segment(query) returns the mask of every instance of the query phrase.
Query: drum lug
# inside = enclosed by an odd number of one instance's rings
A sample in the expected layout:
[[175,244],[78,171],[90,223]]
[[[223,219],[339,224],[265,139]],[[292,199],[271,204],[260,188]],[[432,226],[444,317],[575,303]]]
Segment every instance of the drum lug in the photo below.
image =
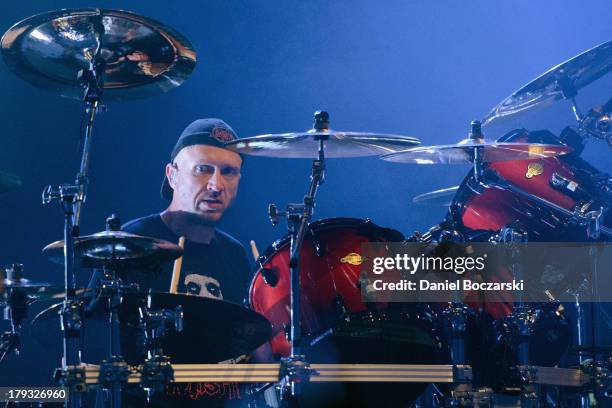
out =
[[336,312],[338,316],[341,316],[341,319],[345,319],[346,314],[347,316],[347,311],[345,307],[344,303],[341,297],[340,296],[336,296],[334,303],[335,304]]
[[309,226],[309,234],[311,238],[311,242],[314,249],[315,253],[318,257],[323,257],[325,254],[324,246],[323,245],[319,238],[316,234],[312,227],[313,226]]
[[261,272],[264,282],[269,286],[273,288],[277,285],[279,280],[278,275],[276,268],[268,268],[262,267]]

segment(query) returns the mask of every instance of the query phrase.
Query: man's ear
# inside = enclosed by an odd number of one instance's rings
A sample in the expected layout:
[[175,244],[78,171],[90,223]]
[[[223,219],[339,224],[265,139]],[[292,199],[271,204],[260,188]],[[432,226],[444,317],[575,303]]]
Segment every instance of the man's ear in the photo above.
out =
[[175,188],[176,174],[177,169],[175,164],[170,163],[168,165],[167,163],[165,170],[165,174],[168,180],[169,184],[173,189]]

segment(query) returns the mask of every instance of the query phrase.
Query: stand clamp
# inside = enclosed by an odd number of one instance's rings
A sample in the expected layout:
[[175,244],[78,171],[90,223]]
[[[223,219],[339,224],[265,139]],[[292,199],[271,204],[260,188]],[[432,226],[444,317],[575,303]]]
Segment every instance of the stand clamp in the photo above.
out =
[[64,368],[59,368],[55,370],[53,378],[55,382],[69,389],[70,394],[75,393],[83,393],[88,392],[88,387],[86,381],[86,375],[85,366],[79,365],[81,366],[68,366]]
[[120,358],[111,358],[111,359],[103,361],[100,367],[100,383],[106,388],[111,389],[114,384],[121,383],[127,383],[128,378],[130,373],[130,370],[126,362]]
[[320,375],[317,371],[311,368],[310,364],[305,359],[305,355],[297,355],[285,358],[282,358],[280,364],[280,373],[281,383],[286,387],[291,386],[301,388],[302,385],[310,381],[310,377],[314,375]]
[[174,381],[174,371],[170,362],[170,358],[166,356],[154,356],[154,357],[146,360],[142,366],[138,370],[141,374],[141,387],[146,393],[147,402],[149,402],[154,393],[163,391],[166,384]]

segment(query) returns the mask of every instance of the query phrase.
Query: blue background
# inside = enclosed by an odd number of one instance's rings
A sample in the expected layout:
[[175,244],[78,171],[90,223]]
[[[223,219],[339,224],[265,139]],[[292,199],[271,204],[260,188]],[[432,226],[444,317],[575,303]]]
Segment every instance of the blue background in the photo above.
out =
[[[240,136],[306,130],[311,126],[313,110],[327,109],[334,129],[396,133],[419,137],[424,145],[452,143],[465,137],[471,120],[480,118],[510,93],[553,66],[612,37],[609,0],[573,2],[545,1],[327,1],[323,0],[249,1],[41,1],[3,2],[0,15],[0,32],[32,14],[62,8],[93,7],[125,9],[159,20],[185,35],[197,50],[197,68],[184,85],[168,93],[140,101],[108,103],[108,112],[98,115],[94,135],[89,196],[83,210],[82,231],[86,235],[103,229],[105,217],[114,212],[124,221],[164,209],[166,204],[158,193],[166,161],[179,133],[192,119],[217,116],[229,122]],[[62,237],[62,215],[58,204],[43,206],[39,197],[44,185],[71,182],[78,168],[81,102],[61,98],[21,81],[0,62],[0,169],[20,175],[24,183],[22,190],[0,196],[0,264],[23,263],[28,277],[63,284],[62,269],[41,257],[41,247]],[[407,235],[427,229],[444,218],[445,208],[412,205],[413,195],[458,184],[469,170],[467,166],[418,166],[387,163],[374,158],[329,160],[326,181],[319,192],[315,219],[345,216],[373,219],[379,225],[396,228]],[[254,238],[261,251],[284,233],[284,225],[270,226],[266,213],[267,203],[299,202],[307,188],[310,169],[309,160],[247,158],[238,198],[220,227],[246,244]],[[22,357],[10,357],[0,369],[0,382],[4,385],[37,385],[50,383],[50,373],[59,363],[60,350],[25,339]],[[497,138],[512,128],[549,129],[556,133],[574,121],[567,101],[485,129],[488,138]],[[582,90],[577,99],[585,110],[610,99],[612,74]],[[611,151],[603,141],[591,140],[583,156],[604,172],[612,171]],[[60,335],[54,323],[45,334],[50,338]],[[90,273],[83,271],[79,283],[86,284]]]

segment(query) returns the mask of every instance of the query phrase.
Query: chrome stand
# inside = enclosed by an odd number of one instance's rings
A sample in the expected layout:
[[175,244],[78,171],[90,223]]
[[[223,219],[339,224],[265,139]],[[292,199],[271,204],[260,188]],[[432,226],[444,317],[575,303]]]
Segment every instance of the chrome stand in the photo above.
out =
[[77,408],[81,406],[81,392],[85,391],[79,383],[72,385],[70,379],[81,375],[66,374],[66,371],[81,365],[81,357],[80,342],[82,323],[80,312],[81,306],[75,295],[76,281],[74,266],[74,239],[78,237],[82,204],[86,200],[89,161],[94,120],[97,112],[103,87],[102,76],[104,69],[103,63],[98,63],[94,56],[88,70],[80,71],[79,76],[84,91],[85,113],[87,118],[83,138],[83,148],[80,168],[74,185],[61,185],[55,189],[51,186],[47,186],[43,192],[42,197],[44,205],[56,200],[61,202],[64,213],[64,264],[65,296],[61,314],[61,327],[63,334],[63,349],[62,370],[64,375],[55,375],[67,386],[71,388],[70,399],[66,407]]
[[[313,372],[305,358],[305,349],[302,338],[301,327],[300,271],[299,267],[300,251],[305,235],[315,207],[315,197],[319,186],[324,183],[325,166],[324,143],[327,137],[315,133],[314,138],[319,142],[317,159],[313,160],[310,186],[301,204],[288,204],[285,212],[279,212],[274,204],[269,205],[269,214],[272,224],[276,225],[280,216],[286,217],[288,222],[288,232],[291,238],[290,245],[290,315],[291,319],[289,337],[291,344],[290,357],[281,360],[281,371],[287,380],[288,386],[283,391],[283,398],[291,405],[297,404],[297,398],[301,391],[303,384],[307,383]],[[329,129],[329,113],[317,110],[314,115],[314,130],[323,133]]]

